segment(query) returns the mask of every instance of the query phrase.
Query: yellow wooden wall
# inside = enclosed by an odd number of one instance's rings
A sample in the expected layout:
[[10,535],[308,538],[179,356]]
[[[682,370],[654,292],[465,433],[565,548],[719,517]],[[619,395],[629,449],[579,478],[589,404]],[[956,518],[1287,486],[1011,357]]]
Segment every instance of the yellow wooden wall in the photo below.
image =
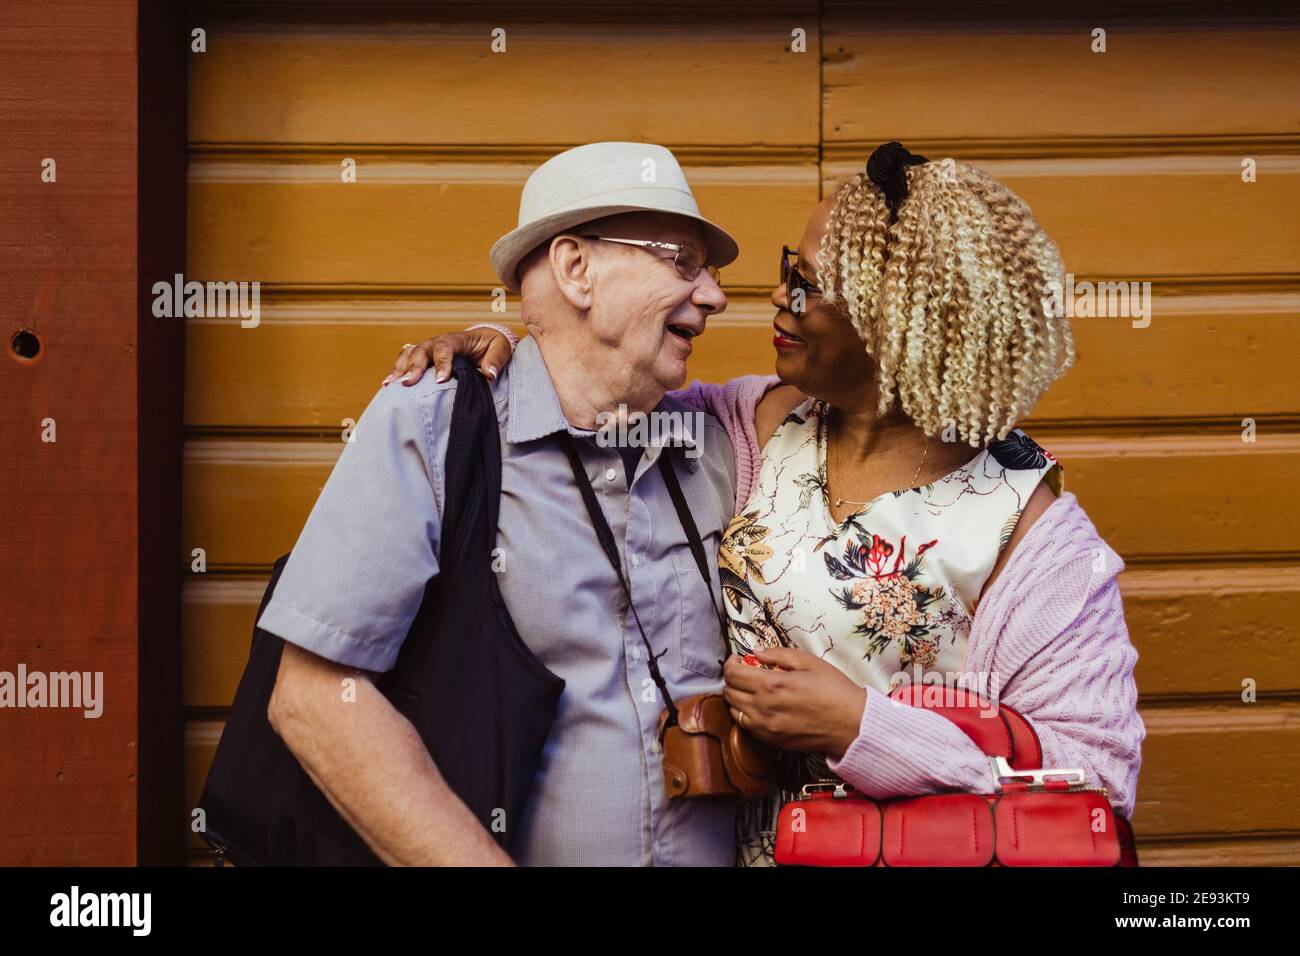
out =
[[[665,143],[681,158],[705,212],[738,235],[743,254],[723,275],[732,303],[697,346],[692,375],[711,380],[771,369],[769,289],[780,244],[797,240],[808,210],[838,175],[858,169],[876,143],[895,137],[925,155],[970,160],[1006,182],[1033,206],[1078,278],[1152,281],[1156,298],[1152,325],[1140,330],[1122,318],[1074,320],[1080,363],[1037,408],[1029,429],[1067,464],[1068,483],[1128,565],[1121,582],[1139,661],[1137,674],[1148,735],[1134,821],[1145,863],[1300,863],[1300,655],[1296,644],[1300,561],[1293,484],[1300,459],[1300,275],[1300,23],[1282,20],[1137,19],[1114,12],[1098,23],[1049,21],[1035,4],[972,20],[959,3],[656,5],[658,19],[583,5],[418,13],[406,5],[214,5],[193,14],[207,33],[207,52],[191,56],[188,278],[262,281],[262,324],[249,330],[229,320],[188,321],[183,563],[201,546],[209,563],[183,589],[188,800],[194,805],[246,655],[253,615],[273,559],[289,549],[339,451],[344,419],[358,417],[401,344],[491,317],[488,246],[514,223],[522,180],[546,156],[584,141],[624,139]],[[339,181],[344,157],[358,161],[358,183]],[[1107,29],[1107,53],[1091,53],[1091,30]],[[506,52],[490,52],[491,30],[506,29]],[[807,53],[790,51],[793,29],[807,31]],[[1244,157],[1257,160],[1257,182],[1242,183]],[[1241,702],[1244,679],[1257,681],[1258,701]],[[1256,442],[1242,442],[1243,418],[1256,422]]]

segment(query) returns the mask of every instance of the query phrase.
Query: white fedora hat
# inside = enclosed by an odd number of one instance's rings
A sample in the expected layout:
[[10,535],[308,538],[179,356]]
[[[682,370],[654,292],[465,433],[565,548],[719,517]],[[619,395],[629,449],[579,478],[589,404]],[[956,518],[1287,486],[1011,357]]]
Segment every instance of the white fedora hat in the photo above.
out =
[[701,216],[695,199],[679,163],[668,149],[650,143],[604,142],[580,146],[558,154],[539,166],[529,177],[522,191],[517,228],[501,237],[491,248],[490,259],[498,276],[508,291],[519,292],[517,269],[520,260],[540,244],[573,226],[609,215],[639,211],[662,212],[684,216],[700,223],[707,234],[710,264],[719,268],[733,261],[738,253],[737,243],[725,230]]

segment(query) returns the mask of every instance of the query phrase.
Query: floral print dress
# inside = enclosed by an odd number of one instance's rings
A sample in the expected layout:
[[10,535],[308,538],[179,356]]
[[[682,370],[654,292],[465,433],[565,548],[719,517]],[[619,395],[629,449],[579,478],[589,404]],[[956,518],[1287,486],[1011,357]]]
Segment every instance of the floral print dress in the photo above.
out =
[[[885,493],[838,522],[833,518],[828,497],[826,455],[827,405],[811,398],[795,408],[765,446],[758,479],[743,512],[731,521],[720,547],[720,571],[732,650],[742,655],[765,647],[793,646],[828,660],[861,686],[890,692],[902,679],[960,684],[971,624],[980,593],[1035,487],[1044,479],[1060,494],[1062,470],[1054,458],[1018,429],[979,452],[967,464],[924,487]],[[744,802],[738,817],[739,864],[771,865],[776,817],[782,804],[797,794],[783,790],[776,795]],[[782,753],[782,760],[814,779],[836,779],[821,754]]]

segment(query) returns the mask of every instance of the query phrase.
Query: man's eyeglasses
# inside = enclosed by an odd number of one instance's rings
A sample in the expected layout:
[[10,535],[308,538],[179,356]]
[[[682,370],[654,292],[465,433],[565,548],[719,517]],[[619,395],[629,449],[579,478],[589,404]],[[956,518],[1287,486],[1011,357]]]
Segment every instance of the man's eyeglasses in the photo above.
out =
[[780,281],[786,286],[787,301],[793,311],[802,311],[802,309],[795,310],[796,297],[795,292],[797,288],[804,291],[803,300],[812,295],[822,295],[823,291],[820,287],[806,278],[799,270],[797,265],[799,256],[797,249],[793,250],[787,246],[783,246],[780,264]]
[[680,275],[688,281],[695,281],[701,269],[705,269],[714,281],[720,285],[720,271],[715,267],[706,265],[704,252],[687,243],[677,244],[655,241],[616,238],[587,235],[584,238],[635,246],[651,249],[661,249],[675,253],[672,261]]

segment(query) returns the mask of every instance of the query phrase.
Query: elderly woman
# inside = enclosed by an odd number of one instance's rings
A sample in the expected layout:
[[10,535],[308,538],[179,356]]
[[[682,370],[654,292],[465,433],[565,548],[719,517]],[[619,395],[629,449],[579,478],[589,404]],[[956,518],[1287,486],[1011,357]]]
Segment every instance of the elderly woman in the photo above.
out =
[[[1136,709],[1135,662],[1116,581],[1123,564],[1062,484],[1062,466],[1015,425],[1075,359],[1069,325],[1044,297],[1064,279],[1059,252],[1018,196],[983,173],[950,159],[931,163],[891,142],[814,209],[797,250],[784,250],[774,302],[775,379],[749,375],[721,386],[697,383],[678,395],[721,419],[734,439],[738,471],[737,514],[724,536],[719,562],[733,651],[725,666],[726,698],[742,727],[782,749],[786,765],[779,793],[745,803],[737,821],[741,865],[771,863],[777,813],[804,781],[840,779],[873,797],[994,789],[987,758],[956,724],[930,710],[892,705],[887,696],[901,679],[960,685],[1007,704],[1027,718],[1041,741],[1044,766],[1082,767],[1089,784],[1104,786],[1118,815],[1131,815],[1145,730]],[[403,355],[390,378],[417,380],[431,355],[444,368],[453,349],[478,356],[490,373],[508,357],[495,330],[444,337]]]

